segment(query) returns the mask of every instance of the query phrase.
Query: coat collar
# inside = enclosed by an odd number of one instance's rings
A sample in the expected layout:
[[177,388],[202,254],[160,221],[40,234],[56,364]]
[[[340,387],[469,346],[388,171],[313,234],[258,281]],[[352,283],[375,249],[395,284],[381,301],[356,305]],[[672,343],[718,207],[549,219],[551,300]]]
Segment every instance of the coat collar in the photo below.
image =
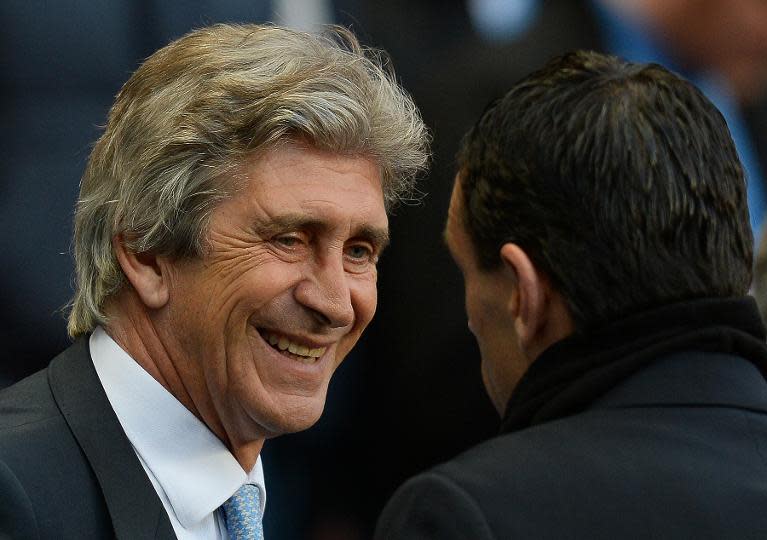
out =
[[82,337],[52,361],[48,371],[51,390],[59,408],[94,471],[103,492],[117,538],[122,539],[144,539],[167,540],[176,538],[165,510],[110,405],[91,363],[87,337]]
[[641,370],[593,402],[592,408],[605,408],[687,406],[732,407],[767,413],[767,385],[757,366],[742,357],[727,354],[690,351],[669,355],[660,359]]
[[[755,378],[763,386],[767,377],[767,346],[765,342],[765,329],[753,297],[736,298],[705,298],[669,304],[628,316],[595,328],[585,329],[554,344],[535,360],[512,393],[502,424],[502,432],[509,432],[574,414],[589,408],[594,402],[661,359],[680,353],[692,353],[696,357],[717,354],[740,358],[751,363],[760,375]],[[688,399],[701,398],[703,388],[690,388]],[[697,366],[687,365],[689,381],[697,378]],[[684,387],[683,380],[679,380],[678,389]]]

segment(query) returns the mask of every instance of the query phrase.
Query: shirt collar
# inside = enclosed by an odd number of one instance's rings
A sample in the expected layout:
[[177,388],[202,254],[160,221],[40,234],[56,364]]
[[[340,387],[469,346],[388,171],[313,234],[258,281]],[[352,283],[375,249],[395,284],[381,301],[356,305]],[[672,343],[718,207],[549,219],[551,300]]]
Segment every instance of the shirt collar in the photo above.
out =
[[101,327],[97,327],[90,339],[90,350],[94,366],[110,402],[131,444],[161,486],[182,526],[188,528],[212,513],[244,483],[255,484],[261,492],[261,509],[263,514],[266,496],[263,470],[260,455],[251,473],[246,474],[232,454],[204,423],[193,414],[125,352]]

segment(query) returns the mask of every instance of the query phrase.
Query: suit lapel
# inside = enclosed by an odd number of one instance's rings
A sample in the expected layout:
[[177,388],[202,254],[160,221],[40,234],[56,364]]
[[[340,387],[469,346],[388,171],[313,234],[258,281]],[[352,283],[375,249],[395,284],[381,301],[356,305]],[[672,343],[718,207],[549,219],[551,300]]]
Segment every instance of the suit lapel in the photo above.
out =
[[87,338],[83,337],[53,360],[49,368],[49,381],[53,395],[65,419],[94,471],[105,497],[116,535],[118,539],[175,539],[171,524],[161,502],[148,478],[107,399],[91,361]]

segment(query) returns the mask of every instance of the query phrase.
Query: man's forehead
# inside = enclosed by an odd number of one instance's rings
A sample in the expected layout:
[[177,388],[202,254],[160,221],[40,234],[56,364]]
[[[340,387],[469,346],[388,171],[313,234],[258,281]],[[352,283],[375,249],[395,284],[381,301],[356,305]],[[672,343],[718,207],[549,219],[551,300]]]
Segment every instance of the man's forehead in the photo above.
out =
[[364,154],[346,154],[323,150],[303,144],[288,141],[262,152],[249,156],[240,163],[233,175],[241,182],[241,191],[249,191],[252,196],[270,199],[281,205],[290,202],[298,202],[302,205],[321,207],[325,205],[343,207],[357,197],[353,204],[358,211],[368,209],[378,211],[379,206],[385,212],[384,187],[381,168],[376,160]]

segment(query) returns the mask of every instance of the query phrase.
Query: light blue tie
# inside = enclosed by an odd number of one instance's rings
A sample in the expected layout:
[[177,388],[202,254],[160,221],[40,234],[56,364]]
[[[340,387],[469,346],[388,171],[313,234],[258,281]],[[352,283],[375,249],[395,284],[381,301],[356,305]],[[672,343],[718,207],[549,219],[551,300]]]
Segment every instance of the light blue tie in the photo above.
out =
[[260,491],[258,487],[252,484],[244,484],[221,506],[230,540],[263,540],[262,516],[260,502]]

